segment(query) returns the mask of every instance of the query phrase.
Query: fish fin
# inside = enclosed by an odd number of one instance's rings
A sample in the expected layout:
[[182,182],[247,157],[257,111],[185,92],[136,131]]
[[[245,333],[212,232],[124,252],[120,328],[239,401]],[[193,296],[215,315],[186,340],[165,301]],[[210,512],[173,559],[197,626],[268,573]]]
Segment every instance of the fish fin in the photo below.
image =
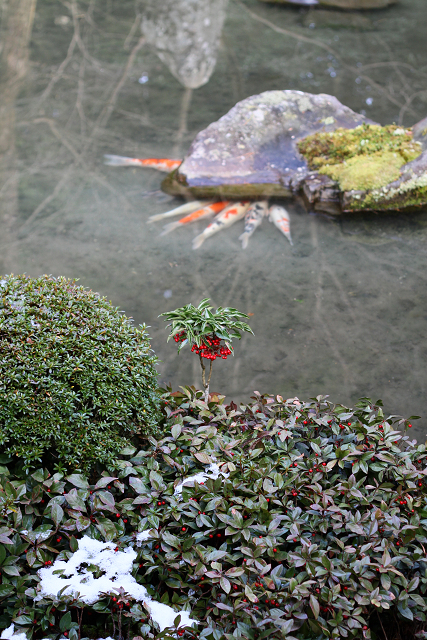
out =
[[190,213],[202,207],[207,205],[199,201],[192,201],[180,206],[166,212],[153,215],[148,218],[147,222],[153,222],[185,213],[189,214]]
[[192,246],[193,250],[199,249],[201,245],[202,245],[206,238],[207,237],[203,234],[205,233],[203,232],[197,236],[193,239]]
[[242,244],[242,249],[246,249],[248,245],[250,235],[248,232],[244,232],[239,236],[239,240],[241,240]]
[[179,220],[174,222],[172,222],[164,226],[163,230],[160,234],[160,236],[162,236],[166,235],[172,231],[180,226],[182,226]]
[[110,166],[140,166],[141,162],[137,159],[128,157],[121,157],[123,156],[105,154],[104,157],[105,161],[104,164]]

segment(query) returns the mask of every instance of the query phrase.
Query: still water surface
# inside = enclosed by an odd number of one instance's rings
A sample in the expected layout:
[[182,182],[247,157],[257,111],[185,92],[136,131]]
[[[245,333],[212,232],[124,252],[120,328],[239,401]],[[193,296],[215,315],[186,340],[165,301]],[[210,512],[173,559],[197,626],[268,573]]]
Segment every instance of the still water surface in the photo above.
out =
[[[427,210],[412,214],[355,216],[337,219],[311,214],[290,201],[293,247],[266,221],[243,252],[240,245],[241,223],[207,241],[198,252],[191,249],[191,239],[203,230],[206,221],[160,238],[161,224],[147,224],[147,218],[181,203],[159,191],[162,175],[150,170],[104,167],[103,153],[142,157],[182,157],[197,132],[228,111],[238,100],[270,89],[294,89],[335,94],[343,103],[381,123],[413,124],[427,115],[426,0],[402,0],[385,11],[344,12],[271,6],[254,0],[92,0],[63,2],[52,0],[3,0],[0,96],[0,273],[52,274],[79,278],[81,283],[104,294],[136,321],[151,325],[152,345],[161,360],[160,379],[173,385],[198,383],[198,362],[184,351],[178,358],[157,315],[164,311],[209,296],[215,305],[231,305],[248,313],[256,337],[246,336],[236,347],[236,356],[215,366],[211,387],[236,400],[247,399],[255,389],[304,398],[329,393],[332,400],[350,404],[362,395],[383,399],[389,413],[425,416],[413,430],[420,439],[426,436]],[[35,18],[31,33],[31,10],[35,8]]]

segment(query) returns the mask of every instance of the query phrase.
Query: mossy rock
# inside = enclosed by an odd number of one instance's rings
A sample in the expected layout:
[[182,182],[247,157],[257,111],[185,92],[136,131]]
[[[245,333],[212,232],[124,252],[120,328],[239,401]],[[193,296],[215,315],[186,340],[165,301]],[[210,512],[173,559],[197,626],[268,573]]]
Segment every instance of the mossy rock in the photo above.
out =
[[374,207],[373,194],[384,194],[389,185],[400,180],[402,167],[420,157],[423,150],[421,142],[414,140],[412,130],[393,125],[384,126],[364,124],[351,130],[339,128],[330,133],[321,132],[308,136],[298,144],[298,148],[306,159],[310,168],[322,175],[328,176],[338,183],[340,191],[344,194],[356,193],[357,208],[361,208],[361,194],[364,194],[363,202],[366,208]]
[[333,214],[371,210],[384,211],[418,208],[427,204],[427,118],[411,128],[404,128],[393,125],[381,126],[342,104],[333,96],[285,90],[281,91],[269,91],[248,98],[238,103],[226,114],[197,135],[181,165],[163,181],[162,187],[167,193],[195,198],[210,198],[239,199],[269,197],[290,197],[302,195],[309,209]]
[[106,299],[70,280],[45,276],[35,279],[23,275],[0,278],[0,448],[2,453],[21,459],[24,466],[30,468],[46,461],[57,469],[71,467],[87,471],[99,463],[112,465],[117,455],[129,442],[129,438],[138,434],[149,434],[157,432],[160,417],[157,390],[156,358],[151,350],[145,326],[137,327]]

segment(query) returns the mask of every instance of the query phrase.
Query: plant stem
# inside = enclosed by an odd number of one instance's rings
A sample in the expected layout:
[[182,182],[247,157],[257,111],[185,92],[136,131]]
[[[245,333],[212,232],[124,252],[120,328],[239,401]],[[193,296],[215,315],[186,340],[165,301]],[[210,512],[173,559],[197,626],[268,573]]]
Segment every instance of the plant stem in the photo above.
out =
[[201,354],[199,354],[199,357],[202,370],[202,381],[204,389],[206,387],[205,376],[205,366],[203,362],[203,359]]
[[377,613],[378,619],[379,619],[382,630],[384,635],[384,639],[387,640],[388,640],[387,636],[385,632],[381,618],[378,612]]
[[83,613],[83,609],[77,609],[77,613],[78,625],[78,640],[81,640],[81,628]]
[[115,621],[113,612],[111,610],[111,614],[113,625],[113,638],[115,638]]
[[207,382],[206,381],[206,368],[203,362],[203,359],[201,354],[199,354],[199,357],[202,370],[202,381],[204,389],[204,399],[207,404],[209,397],[209,385],[212,373],[212,370],[213,362],[211,359],[210,363],[209,374]]

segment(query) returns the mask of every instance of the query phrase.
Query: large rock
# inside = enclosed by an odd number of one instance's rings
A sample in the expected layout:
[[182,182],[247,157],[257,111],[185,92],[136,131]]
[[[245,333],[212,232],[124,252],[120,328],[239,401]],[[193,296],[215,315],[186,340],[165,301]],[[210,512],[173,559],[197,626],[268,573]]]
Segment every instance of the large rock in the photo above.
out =
[[220,190],[222,194],[237,197],[241,195],[274,195],[289,196],[298,190],[304,177],[309,173],[308,165],[297,149],[297,141],[320,130],[332,131],[338,127],[353,128],[365,122],[372,122],[339,102],[335,97],[325,94],[316,95],[292,90],[276,90],[252,96],[236,104],[228,113],[199,133],[192,144],[178,172],[163,184],[168,191],[189,187],[195,195],[207,197]]
[[[163,183],[164,190],[170,193],[196,197],[217,197],[236,198],[303,195],[310,208],[335,214],[345,211],[389,210],[420,206],[427,203],[427,119],[416,125],[412,131],[395,126],[381,127],[342,104],[335,97],[325,94],[316,95],[291,90],[266,92],[248,98],[238,103],[226,114],[197,135],[179,169],[168,176]],[[334,148],[338,144],[341,156],[337,159]],[[306,148],[306,142],[315,134],[310,148]],[[352,151],[347,154],[347,139]]]
[[360,10],[384,8],[396,2],[398,0],[261,0],[259,1],[275,4],[283,4],[305,6],[325,6],[351,10]]
[[186,87],[194,89],[200,87],[208,82],[215,67],[223,24],[228,0],[144,0],[142,26],[142,31],[148,43],[152,45],[160,59],[164,62],[176,79]]

